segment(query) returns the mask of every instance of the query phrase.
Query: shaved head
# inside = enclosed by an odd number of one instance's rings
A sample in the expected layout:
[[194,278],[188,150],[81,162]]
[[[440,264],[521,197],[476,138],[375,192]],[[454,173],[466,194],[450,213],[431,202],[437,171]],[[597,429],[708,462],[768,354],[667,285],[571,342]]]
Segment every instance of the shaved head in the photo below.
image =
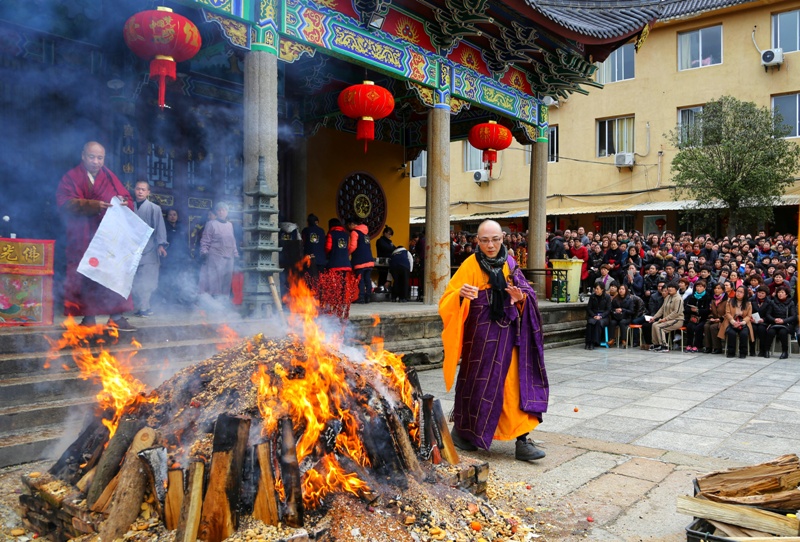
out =
[[479,225],[477,234],[480,251],[490,258],[496,258],[503,245],[503,231],[500,225],[496,222],[492,220],[486,220]]

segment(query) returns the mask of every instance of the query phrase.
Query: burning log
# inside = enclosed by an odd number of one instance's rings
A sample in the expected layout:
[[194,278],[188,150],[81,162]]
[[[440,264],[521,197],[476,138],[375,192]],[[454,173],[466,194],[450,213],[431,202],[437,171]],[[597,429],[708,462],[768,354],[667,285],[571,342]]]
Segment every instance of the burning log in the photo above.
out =
[[177,542],[194,542],[197,540],[201,516],[201,511],[203,499],[203,484],[205,469],[205,464],[201,461],[193,461],[190,466],[188,472],[188,487],[184,496],[180,513],[175,540]]
[[300,470],[296,450],[296,441],[291,419],[285,418],[280,421],[281,439],[281,451],[279,459],[282,480],[285,493],[285,506],[284,521],[291,527],[302,527],[304,522],[304,512]]
[[436,465],[440,464],[442,460],[439,443],[436,437],[436,432],[434,431],[433,410],[433,403],[434,397],[431,395],[424,395],[422,401],[420,421],[421,429],[421,439],[420,450],[423,458],[429,458],[432,463]]
[[150,484],[150,489],[154,497],[155,507],[159,517],[164,520],[165,516],[164,514],[168,480],[167,453],[166,448],[162,447],[152,447],[144,450],[138,453],[138,457],[144,463]]
[[241,487],[241,476],[251,421],[247,418],[230,416],[222,413],[218,418],[215,426],[212,459],[208,487],[203,504],[198,537],[207,542],[220,542],[231,535],[238,528],[238,500]]
[[258,488],[253,513],[253,517],[260,520],[269,525],[278,525],[279,519],[275,486],[274,465],[274,445],[272,441],[268,441],[255,446],[255,455],[257,459],[259,470],[259,477]]
[[437,439],[441,444],[440,449],[445,460],[452,464],[458,464],[460,460],[459,456],[453,443],[449,428],[440,401],[437,399],[432,402],[432,408],[434,425],[434,429],[437,434]]
[[95,466],[109,437],[109,430],[102,424],[103,417],[98,415],[86,426],[79,436],[65,451],[56,463],[50,468],[49,473],[71,484],[77,483],[83,475]]
[[127,453],[119,475],[119,483],[110,503],[108,519],[100,526],[100,540],[115,540],[128,530],[139,514],[145,492],[147,479],[138,456],[138,452],[151,446],[155,442],[156,434],[152,428],[145,427],[137,433],[131,446]]
[[114,493],[115,492],[119,482],[119,473],[107,484],[102,494],[98,498],[93,505],[89,507],[92,512],[106,512]]
[[419,462],[416,451],[413,447],[406,429],[396,412],[387,408],[387,416],[390,429],[395,440],[396,447],[400,457],[406,468],[417,480],[423,480],[425,477]]
[[168,530],[177,530],[180,517],[184,494],[184,471],[181,469],[170,469],[168,472],[168,485],[164,510],[164,521]]
[[87,492],[87,505],[92,508],[109,483],[119,471],[121,462],[132,443],[135,436],[144,425],[144,421],[133,419],[125,419],[120,423],[116,432],[109,442],[96,467],[94,476]]

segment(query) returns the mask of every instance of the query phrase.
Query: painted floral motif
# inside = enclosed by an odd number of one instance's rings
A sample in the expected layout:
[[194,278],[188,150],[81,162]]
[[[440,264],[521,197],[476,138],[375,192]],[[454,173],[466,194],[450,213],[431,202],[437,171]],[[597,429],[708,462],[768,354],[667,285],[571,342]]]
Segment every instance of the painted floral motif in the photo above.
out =
[[410,18],[406,17],[400,17],[397,22],[395,29],[396,35],[414,44],[419,44],[420,40],[420,36],[418,28]]

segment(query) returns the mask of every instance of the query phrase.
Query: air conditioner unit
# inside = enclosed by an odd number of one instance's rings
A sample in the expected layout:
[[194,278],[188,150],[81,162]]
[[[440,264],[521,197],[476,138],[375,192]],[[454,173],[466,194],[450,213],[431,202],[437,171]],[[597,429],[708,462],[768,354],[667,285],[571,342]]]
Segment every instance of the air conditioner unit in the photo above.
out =
[[775,49],[771,49],[765,50],[761,53],[761,62],[762,66],[766,67],[775,66],[780,66],[784,60],[783,51],[780,47]]
[[419,179],[419,186],[422,188],[426,188],[427,186],[427,176],[420,176]]
[[488,182],[489,180],[488,170],[478,170],[474,172],[473,178],[475,182],[479,184],[484,182]]
[[616,153],[615,156],[615,163],[616,167],[620,168],[625,167],[632,168],[634,165],[634,153]]

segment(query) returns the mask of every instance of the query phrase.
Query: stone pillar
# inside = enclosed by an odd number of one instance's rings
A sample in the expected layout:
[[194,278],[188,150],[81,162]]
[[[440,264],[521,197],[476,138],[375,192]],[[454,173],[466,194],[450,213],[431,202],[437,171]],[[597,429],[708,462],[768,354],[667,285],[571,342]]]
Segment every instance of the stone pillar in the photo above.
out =
[[450,110],[449,104],[437,104],[428,112],[428,146],[427,195],[426,202],[424,303],[428,305],[437,304],[445,290],[450,277],[450,244],[449,239],[450,225],[449,221],[450,211]]
[[245,220],[244,224],[245,236],[243,245],[245,274],[244,297],[245,311],[255,317],[266,317],[274,307],[275,300],[271,293],[269,279],[273,277],[275,284],[279,284],[277,225],[278,207],[278,58],[265,51],[252,51],[246,54],[244,65],[243,147],[244,151],[243,178]]
[[[292,141],[292,175],[291,214],[290,212],[291,221],[297,224],[301,230],[306,226],[308,213],[307,206],[307,141],[305,136],[295,137]],[[317,209],[310,212],[317,213]]]
[[[548,146],[547,138],[532,144],[530,176],[529,205],[528,267],[532,269],[543,269],[545,265],[546,208],[547,174]],[[534,287],[539,299],[544,299],[545,291],[545,277],[541,275],[536,275],[532,278],[535,283]]]

